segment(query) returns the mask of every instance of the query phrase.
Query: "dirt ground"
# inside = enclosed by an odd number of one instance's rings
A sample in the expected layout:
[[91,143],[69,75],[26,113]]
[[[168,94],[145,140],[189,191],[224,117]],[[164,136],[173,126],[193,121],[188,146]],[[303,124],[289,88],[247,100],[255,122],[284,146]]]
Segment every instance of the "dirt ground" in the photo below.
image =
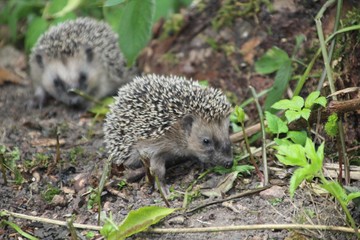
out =
[[[52,100],[42,109],[27,108],[26,104],[32,97],[31,84],[26,74],[20,84],[12,82],[0,85],[0,144],[5,146],[9,150],[20,149],[20,159],[15,163],[23,178],[22,184],[16,184],[14,175],[7,172],[8,184],[4,183],[2,173],[0,173],[0,208],[14,212],[60,220],[65,220],[74,215],[76,223],[97,225],[97,206],[90,208],[92,199],[91,190],[98,186],[107,156],[103,143],[102,120],[95,120],[93,115],[81,110],[73,109]],[[259,91],[266,89],[271,83],[273,76],[268,77],[255,74],[253,68],[254,60],[260,56],[269,48],[275,45],[291,53],[295,43],[294,36],[302,32],[308,39],[313,39],[316,35],[313,18],[321,6],[322,1],[279,1],[273,3],[275,9],[270,13],[263,4],[255,16],[239,18],[229,27],[217,33],[212,28],[208,17],[220,7],[220,1],[213,1],[209,11],[204,11],[195,17],[191,12],[186,16],[187,22],[180,33],[166,40],[154,39],[138,60],[142,72],[168,73],[185,75],[197,79],[208,79],[210,84],[232,93],[238,103],[249,97],[248,88],[250,83]],[[334,200],[305,184],[295,193],[294,199],[290,199],[288,189],[289,177],[281,178],[271,171],[270,180],[275,187],[269,192],[257,193],[221,204],[212,205],[191,213],[184,214],[178,213],[171,215],[155,226],[171,228],[294,223],[346,226],[344,214]],[[152,190],[150,186],[143,180],[138,183],[129,183],[120,190],[117,185],[123,176],[112,176],[102,194],[102,210],[108,214],[112,213],[114,221],[118,223],[132,210],[151,205],[165,206],[158,192]],[[160,234],[140,233],[130,239],[294,239],[356,239],[355,235],[326,231],[260,230],[210,233]],[[171,207],[181,207],[183,203],[183,194],[187,187],[200,173],[197,164],[185,164],[169,171],[168,182],[179,195],[170,201]],[[13,218],[9,218],[24,230],[41,239],[70,239],[69,230],[63,227]],[[258,178],[254,172],[249,175],[238,177],[233,188],[227,193],[226,197],[260,186]],[[218,42],[233,43],[244,52],[227,55],[219,50],[207,52],[209,46],[204,43],[204,36],[211,36]],[[7,226],[0,228],[0,239],[20,239],[19,233]],[[210,174],[198,185],[221,181],[225,176]],[[203,196],[198,196],[189,205],[190,209],[212,200]],[[254,107],[250,106],[246,110],[251,122],[255,123],[257,118]],[[52,166],[56,158],[56,138],[58,134],[60,143],[60,162]],[[178,58],[175,63],[167,61],[159,56],[169,52]],[[60,190],[51,201],[44,200],[46,193],[55,188]],[[307,40],[300,52],[304,58],[313,41]],[[350,204],[353,216],[360,224],[360,213]],[[354,132],[350,140],[360,140],[359,136]],[[78,235],[85,236],[88,230],[78,230]],[[241,32],[247,32],[248,36],[242,37]],[[328,19],[324,28],[330,28]],[[285,8],[281,7],[286,2],[290,2]],[[100,235],[95,235],[92,239],[99,239]],[[233,67],[240,66],[240,70]]]

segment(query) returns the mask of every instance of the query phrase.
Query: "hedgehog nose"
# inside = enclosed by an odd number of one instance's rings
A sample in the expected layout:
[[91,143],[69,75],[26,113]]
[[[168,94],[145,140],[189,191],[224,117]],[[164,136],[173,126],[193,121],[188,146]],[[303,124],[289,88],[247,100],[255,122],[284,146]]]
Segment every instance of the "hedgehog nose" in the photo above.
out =
[[228,161],[224,163],[224,167],[227,168],[231,168],[232,166],[232,161]]

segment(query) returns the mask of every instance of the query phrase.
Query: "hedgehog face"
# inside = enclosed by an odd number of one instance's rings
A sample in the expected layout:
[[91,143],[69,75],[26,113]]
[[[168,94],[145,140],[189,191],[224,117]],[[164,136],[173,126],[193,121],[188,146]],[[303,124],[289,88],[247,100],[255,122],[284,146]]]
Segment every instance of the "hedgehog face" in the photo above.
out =
[[188,135],[188,149],[191,155],[195,156],[197,159],[206,164],[215,165],[222,165],[229,168],[232,164],[232,155],[231,144],[229,136],[229,120],[228,118],[218,121],[214,121],[209,123],[199,118],[194,117],[191,115],[187,115],[183,120],[186,134]]
[[[73,88],[84,92],[90,95],[94,94],[96,92],[98,84],[106,76],[103,74],[102,65],[97,62],[94,58],[94,52],[85,49],[71,57],[64,57],[60,59],[53,59],[48,61],[48,63],[44,62],[42,78],[42,86],[44,87],[45,91],[58,100],[72,106],[82,107],[87,105],[85,99],[71,91]],[[37,61],[39,61],[40,57],[37,57]],[[41,59],[46,61],[46,58]],[[41,66],[40,62],[38,66]]]

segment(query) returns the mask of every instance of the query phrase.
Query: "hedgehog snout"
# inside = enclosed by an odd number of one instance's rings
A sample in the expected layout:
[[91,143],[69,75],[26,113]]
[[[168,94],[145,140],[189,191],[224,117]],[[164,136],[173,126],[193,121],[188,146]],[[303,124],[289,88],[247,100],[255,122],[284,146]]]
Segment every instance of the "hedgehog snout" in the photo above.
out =
[[224,164],[223,164],[225,168],[231,168],[233,164],[233,162],[231,158],[230,160],[232,161],[228,161],[228,159],[225,163],[224,161]]

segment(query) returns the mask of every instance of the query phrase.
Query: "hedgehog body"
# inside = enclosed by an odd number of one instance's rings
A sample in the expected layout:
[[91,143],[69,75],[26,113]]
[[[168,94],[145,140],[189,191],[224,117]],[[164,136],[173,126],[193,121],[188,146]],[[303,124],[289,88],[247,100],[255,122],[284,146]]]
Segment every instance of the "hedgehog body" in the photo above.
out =
[[129,81],[130,76],[134,73],[134,69],[127,69],[123,56],[118,46],[118,36],[107,23],[88,18],[79,18],[61,23],[52,27],[40,37],[33,48],[29,59],[30,67],[30,75],[33,83],[35,94],[35,105],[41,105],[46,101],[46,97],[50,95],[56,99],[69,105],[82,106],[86,106],[85,102],[83,98],[69,91],[71,89],[77,89],[86,93],[96,98],[101,98],[111,94],[115,94],[118,88]]
[[149,159],[151,172],[159,178],[160,182],[164,182],[165,174],[165,164],[177,159],[196,159],[205,164],[222,164],[228,167],[232,162],[232,154],[229,136],[229,115],[232,108],[220,90],[208,87],[202,87],[197,83],[181,77],[168,76],[147,75],[142,77],[137,77],[131,82],[120,88],[114,103],[111,107],[104,124],[105,140],[108,150],[117,164],[122,164],[131,169],[137,169],[142,168],[141,158],[145,157]]

